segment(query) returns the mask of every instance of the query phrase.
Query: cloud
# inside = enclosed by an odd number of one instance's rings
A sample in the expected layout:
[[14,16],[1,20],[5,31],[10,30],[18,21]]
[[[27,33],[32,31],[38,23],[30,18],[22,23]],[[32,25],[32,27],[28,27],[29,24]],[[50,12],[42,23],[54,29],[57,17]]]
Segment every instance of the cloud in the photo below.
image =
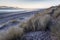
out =
[[45,2],[50,0],[16,0],[18,1],[27,3],[25,2],[29,3],[27,2],[31,3],[34,2],[32,3],[41,2]]
[[22,1],[48,1],[46,0],[19,0]]
[[4,6],[8,5],[6,6],[16,6],[14,7],[18,6],[16,7],[27,8],[46,8],[51,6],[60,4],[60,0],[0,0],[0,5]]

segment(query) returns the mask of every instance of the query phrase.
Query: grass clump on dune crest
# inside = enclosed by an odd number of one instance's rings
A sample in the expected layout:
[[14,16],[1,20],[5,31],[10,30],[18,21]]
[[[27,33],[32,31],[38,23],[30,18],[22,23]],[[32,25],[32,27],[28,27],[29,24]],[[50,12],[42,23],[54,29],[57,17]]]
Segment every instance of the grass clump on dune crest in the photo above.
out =
[[[6,36],[10,38],[6,38],[10,40],[11,38],[11,40],[15,40],[20,39],[20,38],[23,34],[23,28],[11,28],[9,31],[8,36]],[[10,34],[10,35],[9,36],[9,34]]]
[[20,39],[24,32],[23,33],[23,28],[15,27],[14,27],[10,28],[10,29],[5,32],[7,33],[0,34],[0,40],[20,40]]
[[38,16],[38,14],[36,18],[36,15],[26,22],[24,23],[22,23],[21,27],[23,27],[26,31],[30,32],[28,31],[36,31],[45,30],[45,29],[47,25],[50,20],[51,16],[50,18],[50,15],[46,14],[48,15],[44,15]]

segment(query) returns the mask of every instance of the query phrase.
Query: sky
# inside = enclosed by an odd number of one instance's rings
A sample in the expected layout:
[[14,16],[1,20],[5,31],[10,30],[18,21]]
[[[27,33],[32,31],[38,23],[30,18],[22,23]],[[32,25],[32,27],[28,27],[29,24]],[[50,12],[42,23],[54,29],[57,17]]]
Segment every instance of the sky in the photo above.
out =
[[22,8],[47,8],[53,6],[59,5],[60,4],[60,0],[0,0],[0,6],[9,6]]

